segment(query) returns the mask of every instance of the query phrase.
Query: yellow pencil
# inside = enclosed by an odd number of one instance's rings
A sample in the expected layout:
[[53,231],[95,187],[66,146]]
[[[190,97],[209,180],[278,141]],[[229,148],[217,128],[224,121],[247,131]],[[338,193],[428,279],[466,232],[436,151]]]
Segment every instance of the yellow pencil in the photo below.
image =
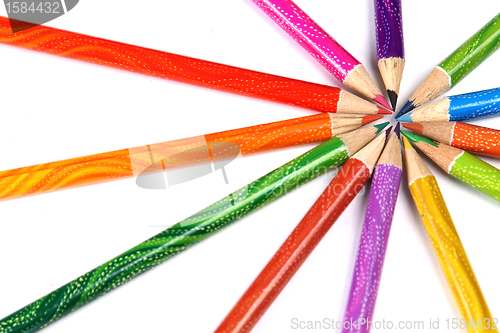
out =
[[465,320],[461,328],[467,328],[468,333],[497,332],[496,325],[474,273],[464,248],[441,193],[435,177],[420,158],[407,139],[403,137],[408,180],[408,184],[414,201],[419,212],[435,252],[461,315]]

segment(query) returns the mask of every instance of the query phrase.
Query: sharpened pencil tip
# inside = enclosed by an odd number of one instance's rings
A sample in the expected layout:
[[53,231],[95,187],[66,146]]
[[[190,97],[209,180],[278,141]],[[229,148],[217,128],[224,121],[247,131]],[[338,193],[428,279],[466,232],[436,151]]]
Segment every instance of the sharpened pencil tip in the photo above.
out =
[[378,134],[386,127],[391,123],[389,122],[384,122],[384,123],[373,125],[373,126],[378,129],[377,130],[376,134]]
[[401,133],[409,140],[415,143],[424,142],[433,146],[436,147],[438,146],[437,143],[436,143],[429,139],[425,137],[418,135],[414,133],[408,132],[404,130],[401,130]]
[[407,113],[415,109],[415,107],[412,101],[408,101],[398,113],[396,116],[396,118],[398,118]]
[[407,136],[403,136],[403,144],[405,149],[413,149],[412,145],[410,143],[406,137]]
[[396,116],[396,120],[399,122],[412,123],[412,121],[411,114],[413,113],[408,113],[401,116],[397,117]]
[[377,114],[388,115],[388,114],[392,114],[392,112],[384,108],[377,106],[378,108]]
[[392,110],[391,106],[389,104],[382,95],[379,94],[374,97],[373,100],[374,101],[380,104],[386,108],[390,110]]
[[403,123],[402,126],[418,134],[422,134],[424,129],[424,127],[422,124],[418,123]]
[[392,90],[387,90],[387,93],[393,110],[396,110],[396,107],[398,96],[396,92]]
[[362,126],[366,125],[367,124],[371,123],[375,121],[383,118],[383,116],[379,115],[367,115],[363,117],[362,122]]
[[401,123],[398,122],[396,126],[394,131],[398,138],[399,139],[401,138],[400,127],[401,127]]
[[387,143],[387,139],[388,140],[393,127],[394,126],[390,126],[386,131],[385,134],[385,139]]

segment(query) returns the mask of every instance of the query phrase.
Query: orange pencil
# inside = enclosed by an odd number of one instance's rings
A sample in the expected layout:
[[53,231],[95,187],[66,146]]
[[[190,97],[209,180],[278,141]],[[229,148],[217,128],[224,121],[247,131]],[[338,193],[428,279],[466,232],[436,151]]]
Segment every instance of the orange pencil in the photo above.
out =
[[401,123],[404,127],[433,140],[445,143],[451,146],[479,154],[500,158],[500,132],[499,130],[458,122],[437,122],[435,123]]
[[323,113],[314,115],[237,129],[155,144],[81,157],[55,162],[4,171],[0,171],[0,200],[65,188],[91,184],[117,179],[137,176],[143,172],[159,171],[172,168],[236,158],[241,151],[242,155],[298,145],[325,141],[337,135],[351,131],[383,117],[374,115],[344,115]]

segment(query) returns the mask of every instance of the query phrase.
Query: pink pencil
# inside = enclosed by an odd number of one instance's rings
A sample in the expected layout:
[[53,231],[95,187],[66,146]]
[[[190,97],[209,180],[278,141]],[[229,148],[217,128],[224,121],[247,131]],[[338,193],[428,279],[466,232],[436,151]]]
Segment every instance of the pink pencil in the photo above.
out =
[[291,0],[251,0],[270,17],[284,30],[343,84],[348,87],[358,92],[367,98],[376,102],[387,108],[392,110],[380,91],[362,64],[347,51],[317,24]]

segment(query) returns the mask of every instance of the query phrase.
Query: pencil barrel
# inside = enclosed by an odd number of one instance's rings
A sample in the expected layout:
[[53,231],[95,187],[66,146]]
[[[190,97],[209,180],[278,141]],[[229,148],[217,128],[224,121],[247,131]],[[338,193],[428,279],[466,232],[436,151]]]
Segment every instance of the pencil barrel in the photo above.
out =
[[91,271],[14,313],[0,321],[0,333],[21,333],[34,332],[50,324],[121,285],[216,233],[216,232],[256,210],[268,204],[312,179],[345,162],[349,156],[345,143],[340,139],[335,137],[282,166],[208,207]]
[[349,74],[360,62],[356,59],[338,43],[291,0],[251,0],[272,19],[301,46],[343,84]]
[[450,77],[451,83],[451,87],[455,85],[471,72],[500,47],[500,13],[490,21],[444,60],[438,65],[440,67],[447,72]]
[[435,252],[461,315],[467,322],[482,326],[467,326],[468,333],[493,332],[498,332],[497,328],[493,329],[495,321],[490,311],[463,246],[434,176],[430,175],[419,178],[409,185],[411,193]]
[[9,18],[0,17],[0,43],[6,44],[45,53],[141,74],[238,94],[287,104],[323,112],[336,112],[341,89],[337,88],[245,69],[146,48],[43,26],[33,26],[27,23],[30,28],[13,34],[10,27]]
[[476,157],[464,151],[463,155],[456,159],[449,172],[453,176],[498,201],[500,201],[500,170],[496,168]]
[[350,292],[343,323],[344,323],[343,333],[369,333],[371,328],[368,323],[372,321],[386,252],[395,208],[402,176],[402,169],[394,165],[380,164],[375,167],[366,212],[351,285]]
[[460,121],[478,118],[477,119],[495,116],[500,113],[500,88],[491,89],[451,96],[448,97],[449,101],[449,121]]
[[404,53],[403,30],[402,19],[401,0],[374,0],[377,48],[377,54],[378,60],[393,57],[404,59]]

